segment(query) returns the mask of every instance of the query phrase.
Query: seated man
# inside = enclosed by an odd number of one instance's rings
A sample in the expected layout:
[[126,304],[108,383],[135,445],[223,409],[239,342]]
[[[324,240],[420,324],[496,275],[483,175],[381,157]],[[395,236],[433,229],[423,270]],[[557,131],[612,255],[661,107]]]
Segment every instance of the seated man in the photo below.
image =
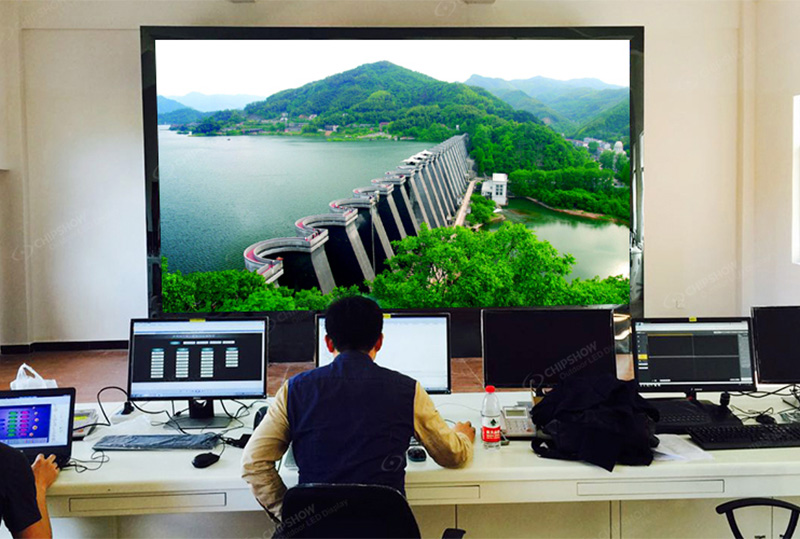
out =
[[46,503],[46,491],[55,480],[59,472],[54,454],[47,458],[39,454],[31,467],[26,458],[20,451],[0,443],[0,521],[4,522],[14,538],[50,538],[52,534]]
[[383,345],[383,314],[376,303],[363,297],[348,297],[333,303],[325,314],[327,348],[337,356],[330,365],[302,373],[292,378],[279,389],[272,404],[244,450],[242,459],[243,477],[250,485],[257,499],[273,518],[279,517],[285,487],[274,466],[291,442],[299,471],[299,483],[353,483],[387,485],[404,493],[405,456],[412,434],[418,439],[437,463],[446,467],[460,467],[472,457],[475,430],[470,423],[458,423],[453,430],[447,426],[436,410],[429,396],[418,382],[402,374],[381,367],[373,361]]

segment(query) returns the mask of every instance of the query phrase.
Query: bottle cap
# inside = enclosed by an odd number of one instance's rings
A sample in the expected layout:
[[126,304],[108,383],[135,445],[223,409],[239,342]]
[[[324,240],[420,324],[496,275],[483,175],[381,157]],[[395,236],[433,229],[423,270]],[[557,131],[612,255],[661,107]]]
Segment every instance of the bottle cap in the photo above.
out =
[[485,387],[486,392],[489,393],[493,393],[495,392],[495,388],[493,385],[489,385]]

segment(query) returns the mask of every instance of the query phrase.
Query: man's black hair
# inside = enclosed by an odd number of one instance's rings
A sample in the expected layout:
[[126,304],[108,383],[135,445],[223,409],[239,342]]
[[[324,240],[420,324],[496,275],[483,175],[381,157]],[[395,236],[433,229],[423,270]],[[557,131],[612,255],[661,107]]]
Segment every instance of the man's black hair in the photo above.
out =
[[383,315],[379,306],[372,300],[359,296],[342,298],[332,303],[326,311],[325,320],[325,328],[333,343],[336,350],[340,352],[355,351],[369,352],[375,345],[381,334],[383,326]]

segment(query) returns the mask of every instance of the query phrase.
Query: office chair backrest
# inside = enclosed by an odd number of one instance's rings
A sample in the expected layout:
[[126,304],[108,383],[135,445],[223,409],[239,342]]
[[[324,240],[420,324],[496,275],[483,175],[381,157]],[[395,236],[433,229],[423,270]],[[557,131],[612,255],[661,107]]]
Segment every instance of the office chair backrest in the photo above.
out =
[[282,524],[274,537],[309,538],[372,538],[376,537],[395,538],[420,538],[420,532],[413,514],[405,498],[396,490],[390,487],[374,485],[334,484],[302,484],[289,489],[284,496],[282,511]]
[[790,518],[786,529],[781,536],[785,539],[791,539],[797,526],[800,515],[800,507],[794,504],[777,499],[765,498],[744,498],[723,503],[716,507],[717,514],[725,514],[732,533],[735,539],[744,539],[735,519],[734,511],[739,508],[757,506],[768,506],[786,509],[790,511]]

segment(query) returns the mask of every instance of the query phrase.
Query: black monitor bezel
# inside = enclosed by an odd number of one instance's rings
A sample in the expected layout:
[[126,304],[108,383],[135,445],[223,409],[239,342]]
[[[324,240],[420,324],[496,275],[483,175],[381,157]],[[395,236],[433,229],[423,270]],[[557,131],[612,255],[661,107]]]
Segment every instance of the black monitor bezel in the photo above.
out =
[[611,338],[610,345],[614,358],[615,376],[617,376],[616,365],[617,361],[616,352],[616,339],[614,323],[614,311],[613,306],[603,305],[596,306],[563,306],[528,308],[500,308],[482,309],[481,314],[482,369],[483,368],[484,386],[492,385],[497,388],[504,389],[517,389],[521,390],[540,389],[549,389],[557,386],[558,381],[551,381],[543,382],[540,386],[531,388],[531,387],[506,384],[502,382],[498,384],[489,379],[489,370],[486,366],[486,339],[484,338],[485,328],[485,317],[487,313],[505,313],[516,312],[525,313],[534,312],[539,313],[571,311],[569,312],[592,311],[607,311],[609,315],[609,334]]
[[[267,397],[268,378],[269,366],[268,362],[269,322],[268,317],[231,317],[227,316],[218,318],[206,317],[178,318],[173,317],[167,318],[139,318],[131,319],[130,328],[130,337],[128,349],[127,380],[127,396],[130,401],[144,402],[151,401],[198,400],[243,399],[259,399]],[[184,395],[169,397],[133,397],[132,392],[132,369],[133,359],[132,354],[134,338],[134,325],[139,322],[175,323],[182,322],[238,322],[242,321],[251,322],[259,320],[263,318],[264,326],[264,355],[263,386],[261,394],[245,395],[217,395],[206,397],[188,397]]]
[[752,320],[748,317],[705,317],[701,318],[691,317],[670,318],[640,318],[631,320],[631,349],[634,374],[634,378],[639,384],[638,353],[636,334],[636,323],[640,322],[649,323],[687,323],[746,322],[748,326],[751,370],[753,377],[751,384],[716,384],[712,386],[705,386],[701,384],[672,384],[665,386],[640,386],[640,391],[650,393],[677,393],[682,392],[686,393],[699,392],[748,391],[756,391],[756,369]]
[[[769,310],[769,311],[792,310],[800,311],[800,306],[755,306],[751,307],[752,331],[752,339],[755,352],[755,358],[758,376],[757,377],[759,383],[778,384],[796,384],[800,383],[800,376],[796,379],[763,378],[762,373],[762,359],[759,353],[757,312]],[[797,371],[800,372],[800,367]]]
[[[217,316],[225,313],[164,313],[162,306],[161,226],[160,221],[156,66],[155,49],[157,40],[212,39],[224,40],[283,39],[488,39],[555,39],[594,40],[610,39],[627,40],[630,44],[630,118],[631,208],[629,258],[630,276],[630,294],[628,303],[615,306],[618,312],[627,312],[633,317],[644,316],[643,211],[643,192],[644,74],[644,26],[636,26],[480,27],[320,27],[140,26],[143,109],[147,259],[148,289],[148,314],[152,318],[191,316]],[[453,314],[463,311],[475,314],[475,323],[481,308],[453,307],[440,310]],[[263,313],[235,313],[239,315],[259,317]],[[462,333],[465,328],[457,327]]]
[[54,454],[57,456],[71,456],[73,441],[74,415],[76,402],[76,389],[73,387],[61,387],[57,388],[32,389],[0,391],[0,399],[9,398],[32,397],[57,397],[68,396],[70,401],[70,408],[68,422],[67,441],[65,445],[43,447],[41,446],[30,448],[15,446],[8,446],[19,450],[30,459],[35,458],[39,453]]
[[[447,389],[443,390],[430,390],[424,388],[427,393],[432,394],[452,394],[452,373],[451,338],[452,340],[450,314],[446,312],[417,312],[405,310],[400,312],[392,311],[387,311],[383,313],[385,318],[409,318],[442,317],[446,318],[447,344]],[[315,368],[319,368],[319,345],[320,341],[319,322],[325,315],[324,311],[316,314],[314,323],[315,327],[315,345],[314,362]]]

